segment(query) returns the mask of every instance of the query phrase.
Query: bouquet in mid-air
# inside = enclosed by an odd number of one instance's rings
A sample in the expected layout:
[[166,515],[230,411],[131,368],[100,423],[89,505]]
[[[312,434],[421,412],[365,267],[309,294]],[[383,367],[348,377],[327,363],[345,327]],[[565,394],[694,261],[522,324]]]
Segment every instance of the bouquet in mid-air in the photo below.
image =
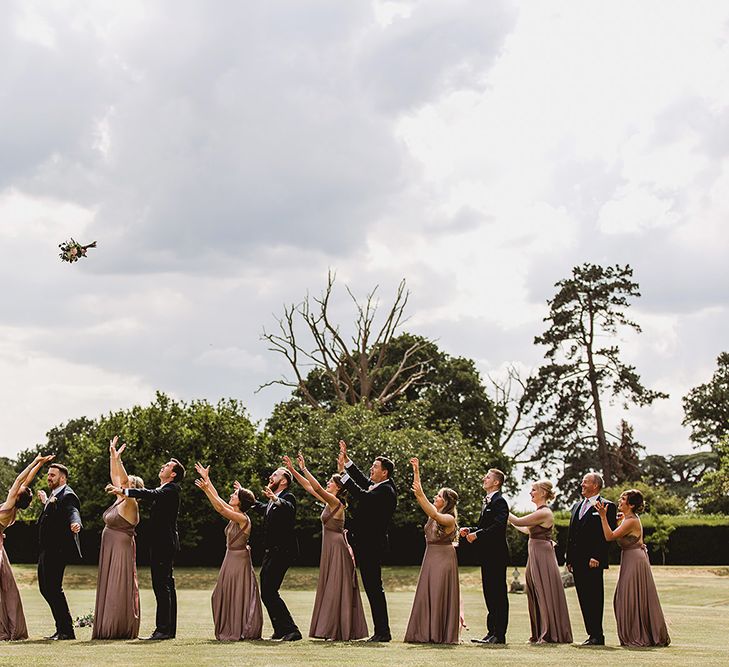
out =
[[58,245],[61,250],[60,255],[59,255],[62,261],[72,263],[78,261],[81,257],[85,257],[89,248],[96,248],[96,241],[93,242],[87,245],[83,245],[72,239]]

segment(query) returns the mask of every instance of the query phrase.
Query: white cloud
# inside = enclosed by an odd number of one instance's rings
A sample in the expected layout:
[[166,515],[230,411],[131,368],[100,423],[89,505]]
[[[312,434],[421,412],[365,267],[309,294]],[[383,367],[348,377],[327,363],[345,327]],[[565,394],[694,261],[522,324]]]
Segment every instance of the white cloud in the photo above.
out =
[[[404,276],[412,290],[409,329],[437,338],[449,353],[474,357],[483,372],[501,373],[507,361],[529,369],[540,359],[532,338],[544,329],[545,301],[575,263],[632,264],[643,293],[634,314],[646,331],[624,346],[649,385],[670,390],[672,399],[646,411],[631,411],[639,440],[662,451],[685,451],[687,434],[680,426],[680,395],[707,377],[725,342],[729,192],[728,8],[716,2],[581,2],[522,3],[335,1],[317,3],[80,3],[6,4],[0,10],[0,59],[0,86],[13,103],[0,106],[0,236],[3,246],[0,346],[6,454],[41,440],[44,432],[62,420],[146,400],[156,388],[184,398],[239,397],[261,419],[285,390],[253,391],[288,369],[258,338],[282,306],[321,290],[329,267],[359,295],[379,284],[385,300]],[[70,267],[57,261],[57,244],[70,236],[100,245],[88,258]],[[345,299],[336,302],[337,318],[352,319]]]

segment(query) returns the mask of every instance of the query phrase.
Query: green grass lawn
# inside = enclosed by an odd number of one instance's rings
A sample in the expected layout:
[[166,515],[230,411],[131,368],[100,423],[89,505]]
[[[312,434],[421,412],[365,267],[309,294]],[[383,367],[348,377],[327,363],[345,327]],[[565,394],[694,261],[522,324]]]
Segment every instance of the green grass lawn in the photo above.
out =
[[[214,640],[209,595],[218,572],[208,569],[177,569],[176,576],[178,588],[179,624],[177,640],[149,644],[138,641],[90,642],[91,628],[77,629],[77,641],[60,643],[43,641],[41,636],[53,632],[51,614],[36,589],[34,567],[18,565],[13,567],[21,589],[31,640],[0,645],[0,665],[106,665],[120,667],[127,665],[258,665],[396,665],[400,667],[427,665],[480,666],[490,662],[502,665],[535,665],[539,667],[597,662],[601,667],[663,665],[728,665],[729,659],[727,644],[729,601],[729,568],[653,567],[673,643],[668,649],[625,649],[618,646],[611,606],[617,568],[611,568],[606,578],[606,647],[582,648],[575,646],[530,646],[526,595],[510,595],[511,613],[507,647],[478,646],[468,640],[485,635],[484,607],[477,568],[461,568],[461,579],[468,630],[464,631],[461,646],[426,646],[401,644],[417,578],[418,568],[389,568],[384,572],[394,641],[386,646],[306,640],[287,644],[269,641],[221,643]],[[283,595],[304,635],[308,629],[317,571],[308,567],[291,569]],[[67,594],[74,617],[93,611],[95,568],[69,567],[66,579]],[[152,632],[155,607],[147,570],[142,568],[142,635]],[[582,641],[585,637],[574,588],[566,591],[575,641]],[[264,637],[272,631],[264,611]],[[369,609],[365,601],[366,615],[370,623]]]

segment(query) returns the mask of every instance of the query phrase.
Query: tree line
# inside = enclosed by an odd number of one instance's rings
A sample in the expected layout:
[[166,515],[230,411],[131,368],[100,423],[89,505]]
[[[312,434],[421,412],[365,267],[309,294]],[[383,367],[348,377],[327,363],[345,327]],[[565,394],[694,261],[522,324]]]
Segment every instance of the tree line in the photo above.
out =
[[[215,482],[222,491],[238,479],[257,494],[282,455],[303,451],[312,470],[323,478],[335,471],[336,442],[347,439],[356,461],[367,467],[375,455],[386,454],[395,462],[399,505],[394,521],[403,536],[423,521],[406,480],[407,462],[413,455],[421,459],[428,493],[446,485],[458,490],[460,515],[477,518],[481,504],[480,477],[489,466],[503,469],[513,485],[544,474],[557,481],[563,506],[579,494],[578,481],[587,470],[601,470],[609,487],[644,484],[655,512],[675,515],[690,509],[729,512],[729,353],[719,354],[715,375],[683,397],[685,424],[698,451],[680,455],[647,455],[627,420],[614,425],[605,423],[604,408],[613,401],[641,408],[668,395],[644,385],[636,368],[623,360],[618,340],[623,332],[641,330],[628,316],[629,307],[641,295],[630,266],[575,266],[570,277],[556,283],[543,330],[533,341],[544,349],[544,362],[526,377],[513,369],[501,380],[481,377],[473,360],[448,354],[434,341],[403,329],[409,294],[403,281],[386,313],[380,314],[377,289],[360,300],[348,291],[356,315],[347,330],[333,319],[336,280],[331,273],[322,294],[285,307],[273,330],[262,333],[270,349],[286,357],[292,376],[272,381],[291,387],[291,397],[277,404],[264,424],[254,424],[241,401],[231,398],[212,404],[203,400],[183,402],[159,392],[152,403],[92,418],[79,416],[49,430],[46,442],[21,452],[15,459],[0,459],[0,483],[7,488],[17,472],[40,451],[54,454],[71,469],[71,483],[81,499],[87,529],[100,530],[109,499],[102,489],[108,477],[108,441],[116,435],[129,444],[124,460],[130,472],[142,476],[148,486],[156,485],[158,466],[174,455],[192,472],[195,460],[213,464]],[[184,547],[198,549],[217,518],[191,484],[182,497],[180,531]],[[301,531],[318,532],[318,510],[302,497]]]

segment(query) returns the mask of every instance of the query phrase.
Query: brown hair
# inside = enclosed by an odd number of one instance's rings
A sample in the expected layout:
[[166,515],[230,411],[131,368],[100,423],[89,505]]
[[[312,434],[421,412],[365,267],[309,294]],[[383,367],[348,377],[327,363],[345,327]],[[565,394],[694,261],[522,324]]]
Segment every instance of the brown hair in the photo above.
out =
[[645,508],[645,504],[643,494],[638,489],[627,489],[620,495],[625,497],[626,501],[636,514],[643,512]]
[[341,474],[336,473],[331,476],[331,481],[334,482],[338,489],[336,496],[346,507],[347,503],[348,492],[343,483]]
[[27,487],[18,493],[16,497],[16,502],[15,504],[17,508],[23,510],[29,507],[33,497],[33,493],[31,487]]
[[388,474],[388,479],[391,479],[394,472],[394,463],[388,458],[384,456],[377,456],[374,460],[380,462],[381,466]]
[[49,469],[54,468],[55,468],[68,479],[69,477],[69,472],[68,468],[64,465],[59,463],[52,463],[49,467]]
[[180,461],[175,458],[171,458],[170,461],[174,463],[173,470],[175,477],[174,481],[177,483],[181,483],[185,476],[185,470],[184,466],[180,462]]
[[245,512],[251,508],[256,502],[255,496],[251,490],[242,487],[238,489],[237,495],[239,503],[239,509],[241,512]]
[[282,470],[283,477],[285,477],[287,481],[287,488],[290,488],[293,482],[293,477],[291,473],[288,469],[284,468],[280,468],[280,470]]
[[[456,507],[458,499],[458,493],[452,489],[447,487],[442,487],[439,492],[445,502],[440,514],[448,514],[454,517],[456,522],[455,528],[456,534],[456,541],[458,538],[458,516]],[[445,529],[438,523],[437,527],[438,535],[445,536]]]

